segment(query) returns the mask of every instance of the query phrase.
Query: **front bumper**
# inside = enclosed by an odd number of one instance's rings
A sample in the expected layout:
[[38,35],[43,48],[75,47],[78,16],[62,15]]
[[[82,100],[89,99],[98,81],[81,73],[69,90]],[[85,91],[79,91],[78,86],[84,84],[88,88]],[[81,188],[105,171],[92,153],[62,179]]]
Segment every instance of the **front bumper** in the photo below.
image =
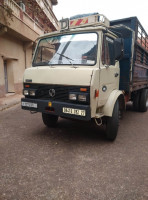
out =
[[[89,121],[91,118],[90,106],[89,105],[85,105],[75,104],[65,102],[52,101],[52,107],[50,107],[48,106],[49,100],[30,99],[27,98],[22,98],[21,101],[22,109],[27,110],[39,112],[41,112],[49,114],[57,115],[62,117],[76,119],[87,121]],[[71,114],[63,113],[63,108],[70,108],[80,110],[85,110],[85,116],[81,116],[76,114]],[[33,107],[23,106],[28,103],[30,103],[36,105]]]

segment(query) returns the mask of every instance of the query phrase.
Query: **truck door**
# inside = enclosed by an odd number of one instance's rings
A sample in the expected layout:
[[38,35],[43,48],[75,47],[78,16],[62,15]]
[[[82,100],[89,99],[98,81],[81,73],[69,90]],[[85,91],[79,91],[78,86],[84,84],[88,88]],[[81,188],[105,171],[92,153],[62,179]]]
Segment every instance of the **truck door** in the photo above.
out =
[[114,49],[114,40],[113,38],[106,35],[103,36],[103,37],[101,61],[100,81],[100,85],[99,92],[100,92],[99,99],[99,104],[102,105],[106,102],[110,94],[114,89],[118,89],[119,87],[119,66],[118,62],[115,62]]

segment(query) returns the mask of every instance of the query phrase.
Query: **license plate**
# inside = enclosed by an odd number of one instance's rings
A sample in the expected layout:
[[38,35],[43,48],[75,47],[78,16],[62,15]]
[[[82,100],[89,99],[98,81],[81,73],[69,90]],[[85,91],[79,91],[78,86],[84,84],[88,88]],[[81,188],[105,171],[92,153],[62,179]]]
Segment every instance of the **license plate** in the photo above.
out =
[[84,110],[76,109],[63,107],[63,113],[69,114],[82,116],[86,116],[86,111]]
[[24,102],[22,102],[22,106],[26,107],[37,108],[37,103]]

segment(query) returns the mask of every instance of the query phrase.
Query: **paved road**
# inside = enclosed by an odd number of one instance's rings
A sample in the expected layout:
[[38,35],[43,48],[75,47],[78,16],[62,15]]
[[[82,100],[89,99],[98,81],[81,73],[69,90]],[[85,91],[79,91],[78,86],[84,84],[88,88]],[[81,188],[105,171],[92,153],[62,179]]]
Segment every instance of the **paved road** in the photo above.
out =
[[118,137],[114,143],[107,142],[103,135],[103,130],[99,129],[90,123],[82,123],[60,119],[57,129],[50,128],[50,130],[43,125],[40,114],[31,115],[28,111],[21,110],[19,105],[12,108],[0,113],[0,200],[148,200],[148,113],[140,113],[132,112],[130,106],[123,119],[120,124]]

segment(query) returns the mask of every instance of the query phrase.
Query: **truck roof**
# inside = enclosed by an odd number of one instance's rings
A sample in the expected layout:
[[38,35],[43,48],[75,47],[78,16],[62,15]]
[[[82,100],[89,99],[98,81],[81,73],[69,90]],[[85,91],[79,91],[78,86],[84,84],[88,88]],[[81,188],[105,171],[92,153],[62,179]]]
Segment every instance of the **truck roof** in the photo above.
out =
[[[103,14],[93,13],[88,13],[90,14],[86,14],[78,15],[74,16],[69,19],[68,18],[60,20],[59,22],[60,24],[60,30],[54,32],[48,33],[44,35],[39,37],[38,39],[50,36],[53,35],[51,36],[62,34],[64,33],[65,34],[74,32],[94,30],[103,29],[109,28],[110,24],[110,23],[106,16],[102,15]],[[116,36],[115,33],[114,35]]]
[[[89,26],[91,27],[82,27],[78,28],[70,29],[63,31],[56,31],[45,34],[39,37],[38,39],[40,39],[53,36],[65,34],[69,34],[73,33],[84,32],[94,31],[101,30],[106,30],[106,27],[102,26],[97,26],[99,27],[93,26],[95,27],[91,26],[93,27]],[[114,36],[116,36],[115,33]]]

